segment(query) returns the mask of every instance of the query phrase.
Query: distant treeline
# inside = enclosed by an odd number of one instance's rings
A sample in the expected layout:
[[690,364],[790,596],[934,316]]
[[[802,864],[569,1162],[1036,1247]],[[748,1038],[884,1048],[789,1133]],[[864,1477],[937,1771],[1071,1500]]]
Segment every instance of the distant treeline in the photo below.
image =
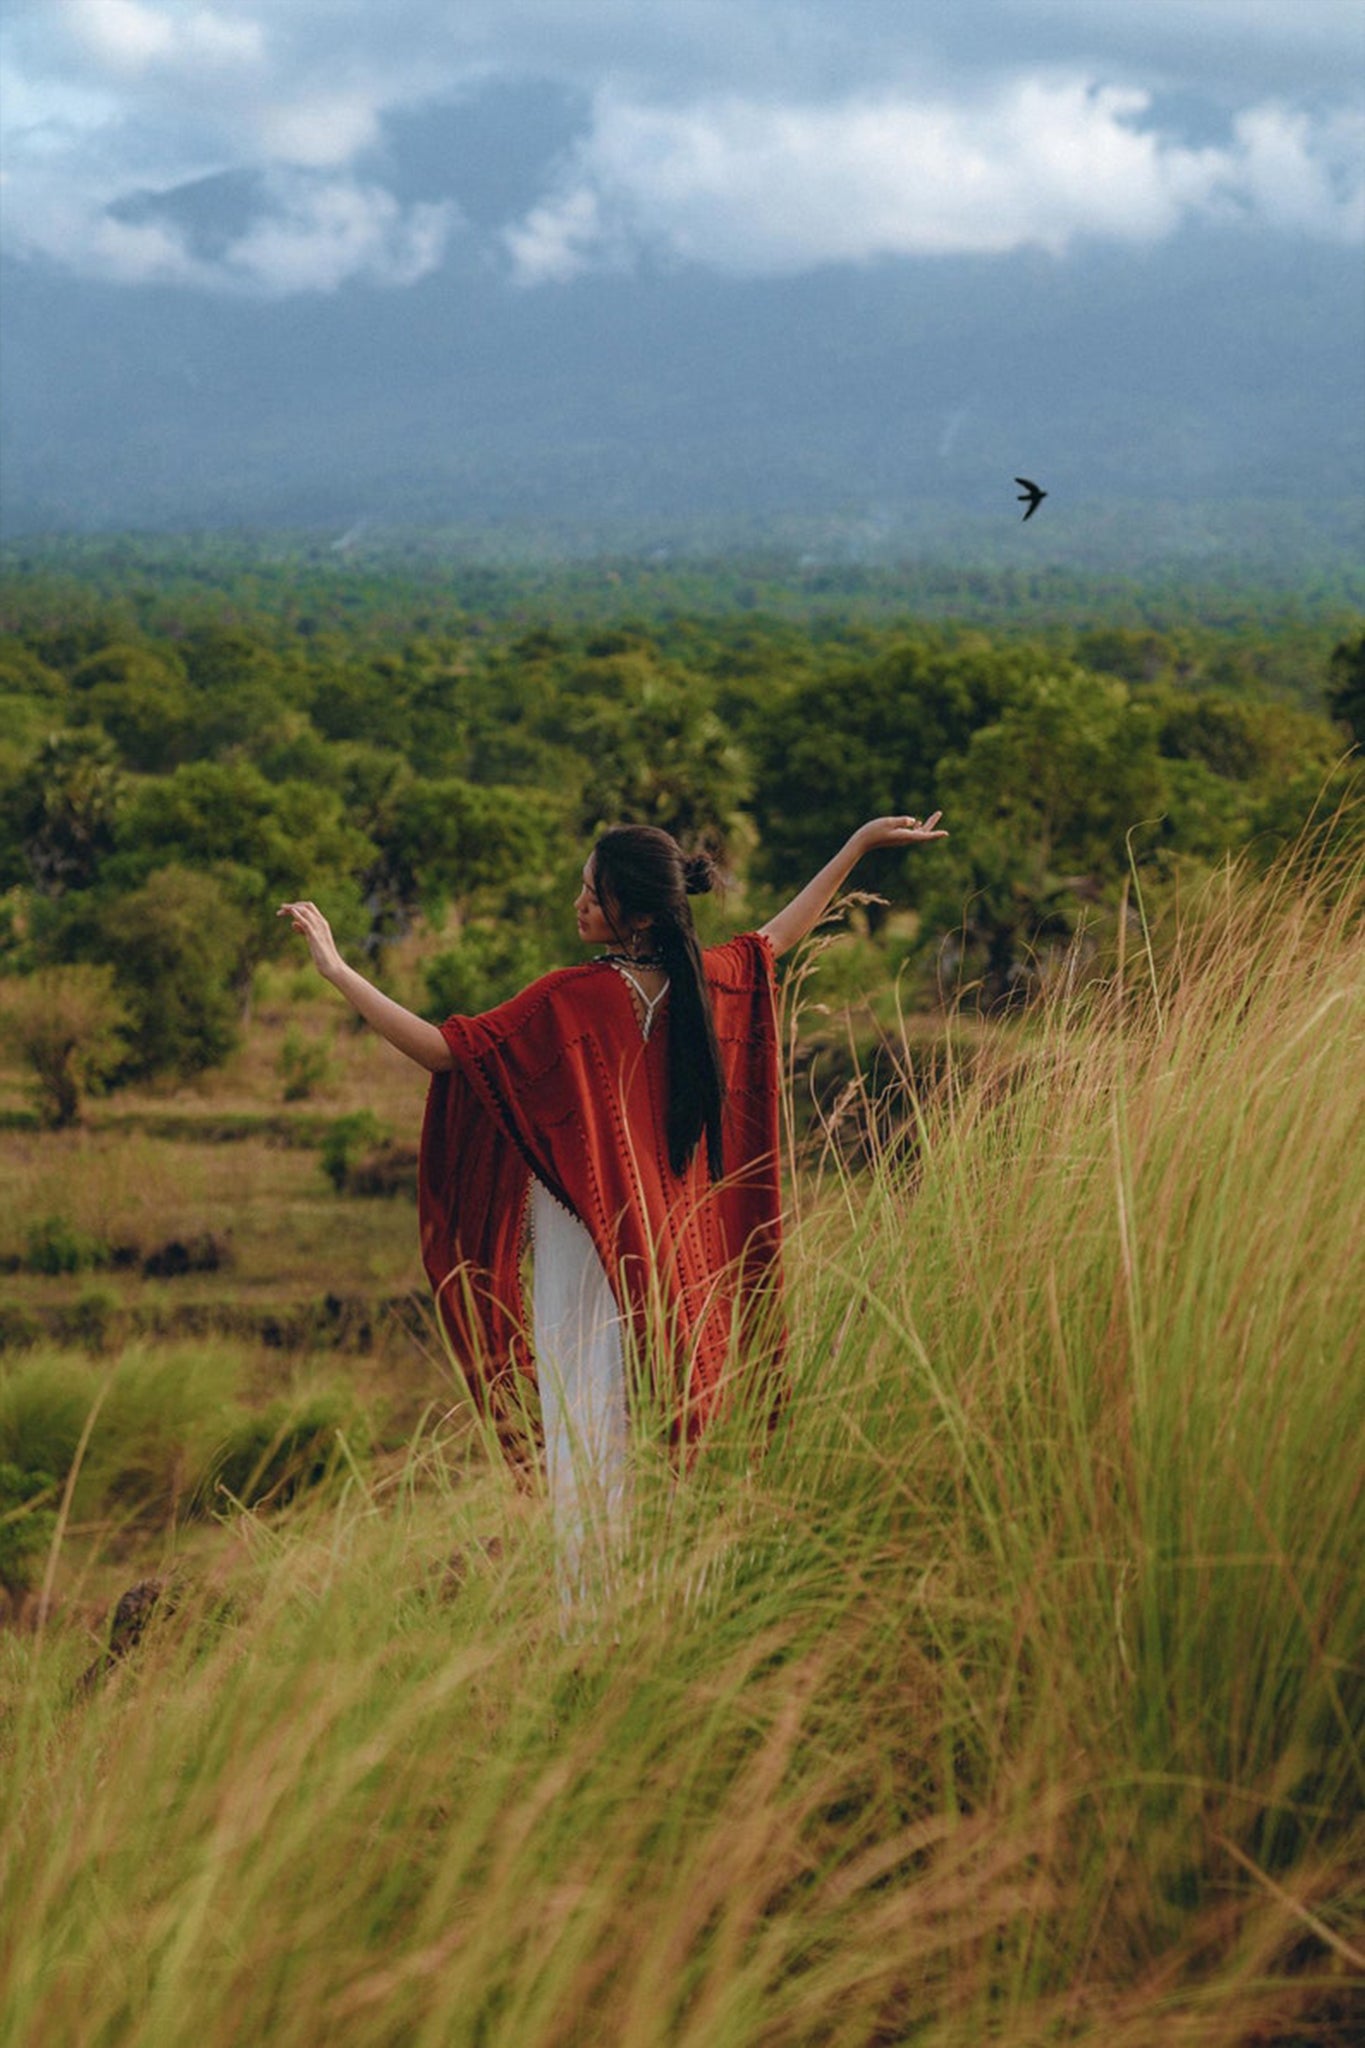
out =
[[421,918],[450,938],[426,965],[430,1012],[483,1008],[575,950],[570,906],[586,840],[604,821],[646,820],[713,848],[743,884],[748,915],[803,881],[862,818],[885,811],[943,809],[954,835],[929,858],[886,857],[858,880],[919,912],[917,951],[929,975],[970,981],[989,1007],[1023,999],[1083,926],[1102,933],[1134,865],[1155,898],[1178,870],[1247,846],[1266,856],[1354,785],[1347,749],[1365,730],[1365,626],[1342,589],[1148,588],[1041,575],[793,569],[771,561],[490,568],[440,559],[354,561],[324,545],[125,541],[11,550],[0,618],[0,969],[10,981],[44,975],[51,989],[101,988],[118,1027],[104,1070],[113,1077],[213,1066],[233,1044],[257,966],[284,943],[274,906],[306,890],[382,974],[386,946]]
[[0,548],[3,619],[8,631],[60,610],[78,618],[95,608],[129,619],[150,635],[233,618],[284,637],[333,630],[381,639],[476,621],[601,624],[632,617],[664,630],[670,623],[756,613],[805,623],[969,621],[980,629],[1057,635],[1112,626],[1256,636],[1291,662],[1341,637],[1365,610],[1365,565],[1349,541],[1315,551],[1283,542],[1277,553],[1229,554],[1210,542],[1207,560],[1186,556],[1136,573],[1044,563],[1031,568],[984,566],[974,558],[855,559],[837,537],[826,548],[662,546],[635,554],[529,555],[510,535],[501,557],[493,534],[374,531],[363,524],[348,534],[125,536],[20,540]]

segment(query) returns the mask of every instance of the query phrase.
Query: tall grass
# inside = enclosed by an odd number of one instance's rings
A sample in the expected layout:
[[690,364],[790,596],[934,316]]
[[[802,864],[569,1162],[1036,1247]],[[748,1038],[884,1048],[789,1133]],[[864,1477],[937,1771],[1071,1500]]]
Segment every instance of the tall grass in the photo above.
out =
[[805,1191],[789,1249],[792,1398],[762,1459],[737,1414],[681,1485],[646,1459],[616,1580],[563,1625],[545,1513],[501,1472],[419,1433],[401,1470],[278,1520],[239,1516],[237,1563],[153,1625],[137,1656],[86,1697],[74,1686],[91,1644],[60,1624],[2,1643],[0,2026],[6,2043],[383,2048],[560,2044],[1110,2044],[1346,2041],[1363,1990],[1365,1663],[1360,1107],[1365,1031],[1365,895],[1360,874],[1297,868],[1255,888],[1229,877],[1188,912],[1160,964],[1139,950],[1106,984],[1053,1004],[990,1069],[881,1109],[879,1156],[854,1179],[834,1159]]

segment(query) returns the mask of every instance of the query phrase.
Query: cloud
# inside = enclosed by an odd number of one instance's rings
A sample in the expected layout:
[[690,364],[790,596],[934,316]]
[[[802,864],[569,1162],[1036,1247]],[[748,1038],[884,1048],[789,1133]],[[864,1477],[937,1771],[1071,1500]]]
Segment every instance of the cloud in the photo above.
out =
[[207,7],[188,14],[174,14],[131,0],[68,0],[64,10],[66,32],[76,52],[96,65],[116,74],[135,76],[155,66],[198,71],[259,65],[265,53],[264,34],[258,22],[227,17]]
[[[345,249],[363,276],[402,280],[434,260],[458,217],[458,189],[426,184],[427,212],[403,207],[393,142],[405,116],[457,109],[488,80],[540,79],[596,110],[572,165],[505,235],[515,275],[531,283],[629,263],[643,250],[745,272],[945,249],[1065,248],[1087,234],[1153,239],[1201,209],[1307,233],[1355,233],[1360,185],[1349,122],[1323,113],[1349,75],[1362,37],[1355,0],[905,0],[677,0],[660,10],[626,0],[288,0],[9,0],[5,26],[5,234],[13,251],[107,278],[157,277],[239,291],[247,278],[332,278]],[[208,259],[171,219],[127,218],[125,201],[237,172],[261,177],[275,194],[234,261]],[[1172,92],[1213,112],[1195,139],[1159,130],[1153,110]]]
[[1085,80],[1024,77],[973,101],[865,96],[833,105],[775,105],[732,97],[685,106],[640,104],[609,91],[600,96],[591,130],[556,191],[506,234],[515,273],[525,284],[559,280],[601,264],[618,265],[629,248],[732,272],[779,273],[888,256],[1005,252],[1032,245],[1060,254],[1080,238],[1150,241],[1168,235],[1193,213],[1235,215],[1338,240],[1359,235],[1363,202],[1358,123],[1351,116],[1317,121],[1273,104],[1245,112],[1229,146],[1192,148],[1142,124],[1152,105],[1146,93]]
[[306,95],[288,102],[265,105],[255,123],[261,147],[268,160],[312,167],[345,165],[378,141],[381,130],[380,109],[361,92]]
[[[404,206],[363,160],[381,142],[386,111],[419,96],[409,53],[397,53],[390,65],[361,63],[354,35],[308,50],[289,45],[302,13],[287,0],[263,0],[237,11],[134,0],[60,0],[56,30],[38,35],[39,15],[29,7],[0,80],[8,115],[4,213],[7,247],[16,256],[50,261],[82,275],[128,284],[154,283],[269,295],[334,290],[349,279],[399,288],[437,268],[461,219],[453,199]],[[259,202],[253,219],[210,253],[190,229],[179,201],[187,191],[239,171],[252,173]]]
[[604,268],[614,241],[618,242],[618,263],[627,261],[624,244],[614,237],[605,217],[601,196],[590,183],[580,182],[570,187],[554,200],[531,210],[524,221],[506,230],[505,239],[519,281],[530,284],[566,281],[589,267]]
[[158,214],[155,197],[144,197],[133,212],[64,207],[55,193],[31,222],[30,254],[60,248],[68,268],[114,283],[187,286],[237,294],[273,297],[301,292],[328,293],[353,280],[380,287],[408,286],[438,267],[459,224],[458,209],[450,202],[428,202],[405,208],[384,188],[350,179],[287,170],[264,179],[253,219],[207,255],[187,225],[168,210]]
[[1245,112],[1236,121],[1235,175],[1228,197],[1275,228],[1344,241],[1365,240],[1365,111],[1339,110],[1315,125],[1303,113],[1268,104]]
[[245,288],[274,294],[301,291],[331,291],[352,278],[390,287],[410,285],[437,267],[457,221],[457,210],[448,202],[419,204],[404,210],[387,190],[350,181],[298,177],[276,183],[276,205],[232,244],[215,268],[215,282],[235,279]]

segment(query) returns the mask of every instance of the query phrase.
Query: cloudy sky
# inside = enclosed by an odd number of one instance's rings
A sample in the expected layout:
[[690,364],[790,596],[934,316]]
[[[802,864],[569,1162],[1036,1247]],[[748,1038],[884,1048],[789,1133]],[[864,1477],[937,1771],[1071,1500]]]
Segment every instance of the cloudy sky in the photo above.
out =
[[[100,287],[107,319],[150,295],[243,308],[346,301],[348,322],[382,296],[420,307],[423,284],[460,275],[536,321],[557,298],[597,286],[616,317],[622,280],[667,277],[763,284],[895,270],[931,281],[960,259],[1000,267],[1028,252],[1066,272],[1118,251],[1141,261],[1200,236],[1239,254],[1249,284],[1297,251],[1346,283],[1365,243],[1365,10],[1354,0],[676,0],[116,0],[9,0],[0,58],[4,136],[2,241],[11,283]],[[36,347],[30,314],[5,404],[23,432]]]

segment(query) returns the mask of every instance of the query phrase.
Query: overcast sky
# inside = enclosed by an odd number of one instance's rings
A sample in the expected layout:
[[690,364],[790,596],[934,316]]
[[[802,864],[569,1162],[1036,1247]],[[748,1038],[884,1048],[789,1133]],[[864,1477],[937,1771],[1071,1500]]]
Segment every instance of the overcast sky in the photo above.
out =
[[1334,0],[4,0],[0,79],[4,156],[0,208],[0,516],[9,532],[152,526],[539,522],[637,536],[653,521],[823,519],[895,533],[961,516],[1017,526],[1012,474],[1046,473],[1049,517],[1021,529],[1030,549],[1089,545],[1103,505],[1138,501],[1144,547],[1161,526],[1204,533],[1193,505],[1357,503],[1365,441],[1365,3]]
[[[354,279],[400,292],[474,246],[514,284],[551,293],[570,279],[673,263],[756,277],[889,258],[1160,243],[1193,219],[1221,222],[1244,234],[1350,245],[1365,241],[1365,9],[1358,0],[747,0],[222,0],[10,0],[3,44],[4,246],[11,257],[105,282],[271,297],[332,292]],[[575,120],[538,169],[539,186],[500,221],[474,219],[454,169],[447,190],[430,176],[432,120],[459,123],[499,79],[562,87]],[[157,197],[227,174],[249,175],[250,205],[211,246]],[[403,149],[418,119],[427,138],[427,189],[414,196]]]

